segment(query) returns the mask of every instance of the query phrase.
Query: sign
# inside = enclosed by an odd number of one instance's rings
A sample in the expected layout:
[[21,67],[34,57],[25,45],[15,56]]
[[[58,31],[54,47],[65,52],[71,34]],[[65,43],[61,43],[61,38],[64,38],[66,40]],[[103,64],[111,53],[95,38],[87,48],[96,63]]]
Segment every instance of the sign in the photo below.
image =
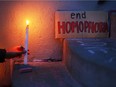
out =
[[55,14],[55,38],[93,38],[104,37],[108,37],[108,16],[107,12],[99,11],[56,11]]

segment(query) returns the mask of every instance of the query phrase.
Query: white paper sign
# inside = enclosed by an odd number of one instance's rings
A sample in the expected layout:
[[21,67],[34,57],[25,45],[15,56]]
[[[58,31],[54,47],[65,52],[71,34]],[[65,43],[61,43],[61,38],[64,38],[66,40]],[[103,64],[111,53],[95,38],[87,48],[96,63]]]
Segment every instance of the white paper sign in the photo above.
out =
[[93,38],[104,37],[108,37],[109,33],[108,32],[108,13],[103,11],[56,11],[55,16],[55,38]]

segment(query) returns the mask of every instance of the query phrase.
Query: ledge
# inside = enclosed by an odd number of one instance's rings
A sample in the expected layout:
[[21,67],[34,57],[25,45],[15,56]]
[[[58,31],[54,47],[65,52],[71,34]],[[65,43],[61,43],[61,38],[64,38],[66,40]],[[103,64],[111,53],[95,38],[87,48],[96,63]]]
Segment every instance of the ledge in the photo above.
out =
[[116,49],[115,45],[116,41],[112,39],[65,39],[63,45],[63,61],[70,73],[74,78],[75,79],[85,86],[88,87],[116,87],[116,82],[115,84],[116,78],[116,59]]

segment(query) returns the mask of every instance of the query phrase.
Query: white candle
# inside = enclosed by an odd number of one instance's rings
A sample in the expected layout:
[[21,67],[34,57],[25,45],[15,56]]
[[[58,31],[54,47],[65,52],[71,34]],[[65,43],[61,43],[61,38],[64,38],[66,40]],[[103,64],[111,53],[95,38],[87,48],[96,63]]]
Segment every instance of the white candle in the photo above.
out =
[[[25,44],[25,50],[28,51],[28,39],[29,27],[29,21],[27,19],[26,24],[27,24],[26,27],[26,31]],[[27,64],[28,62],[28,53],[27,51],[24,57],[24,64]]]

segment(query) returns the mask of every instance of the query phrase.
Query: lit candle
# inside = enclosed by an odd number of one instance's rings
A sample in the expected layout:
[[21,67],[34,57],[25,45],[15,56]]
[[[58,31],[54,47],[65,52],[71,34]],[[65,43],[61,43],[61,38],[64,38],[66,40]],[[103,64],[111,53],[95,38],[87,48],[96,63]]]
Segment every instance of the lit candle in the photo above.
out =
[[[30,21],[26,20],[26,31],[25,44],[25,50],[28,51],[28,39],[29,27],[29,22]],[[27,64],[28,60],[28,54],[27,51],[24,57],[24,64]]]

